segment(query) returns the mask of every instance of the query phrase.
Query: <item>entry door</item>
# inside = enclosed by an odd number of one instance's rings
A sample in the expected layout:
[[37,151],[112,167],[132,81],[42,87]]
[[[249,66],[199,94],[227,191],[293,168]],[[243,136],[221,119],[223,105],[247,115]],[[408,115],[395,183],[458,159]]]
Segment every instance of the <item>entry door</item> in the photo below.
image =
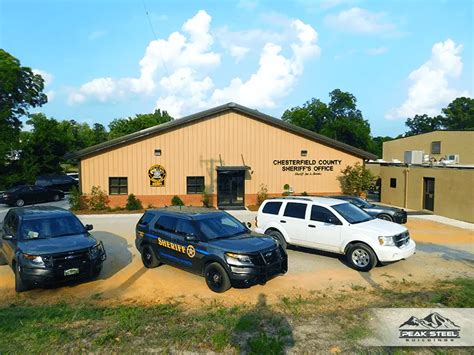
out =
[[434,206],[435,186],[435,179],[433,178],[424,178],[424,199],[423,208],[427,210],[434,211]]
[[245,177],[245,171],[218,171],[217,181],[218,187],[217,195],[218,203],[218,207],[244,207]]

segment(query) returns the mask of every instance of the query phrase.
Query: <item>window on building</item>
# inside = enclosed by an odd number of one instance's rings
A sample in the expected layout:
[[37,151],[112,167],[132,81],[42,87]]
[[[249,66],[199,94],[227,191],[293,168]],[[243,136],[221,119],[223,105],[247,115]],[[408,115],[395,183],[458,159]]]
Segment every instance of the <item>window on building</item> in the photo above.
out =
[[308,155],[308,151],[306,150],[301,150],[301,155],[302,157],[306,157]]
[[307,205],[302,203],[296,203],[288,202],[286,206],[284,213],[284,216],[289,217],[297,218],[301,219],[305,219],[305,216]]
[[127,195],[128,193],[128,178],[126,177],[109,177],[109,195]]
[[156,157],[157,156],[161,156],[162,154],[162,153],[161,149],[155,149],[154,153]]
[[397,186],[397,179],[395,178],[391,178],[390,181],[390,187],[392,188],[396,188]]
[[441,142],[439,141],[433,141],[431,144],[431,154],[441,154]]
[[267,202],[262,211],[262,213],[274,215],[278,215],[282,202]]
[[187,179],[187,194],[198,194],[203,192],[205,188],[204,180],[204,176],[188,176]]

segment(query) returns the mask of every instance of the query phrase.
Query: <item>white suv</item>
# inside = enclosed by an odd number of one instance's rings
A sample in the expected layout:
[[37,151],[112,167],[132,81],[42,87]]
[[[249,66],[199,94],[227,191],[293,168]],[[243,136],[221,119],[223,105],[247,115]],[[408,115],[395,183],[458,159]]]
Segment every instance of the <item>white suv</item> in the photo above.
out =
[[404,259],[414,254],[416,245],[410,237],[407,229],[398,224],[374,218],[361,209],[350,203],[335,199],[320,197],[286,197],[267,200],[260,206],[256,220],[256,232],[271,235],[285,247],[289,244],[328,251],[345,255],[349,264],[359,271],[368,271],[376,265],[377,261],[385,263]]

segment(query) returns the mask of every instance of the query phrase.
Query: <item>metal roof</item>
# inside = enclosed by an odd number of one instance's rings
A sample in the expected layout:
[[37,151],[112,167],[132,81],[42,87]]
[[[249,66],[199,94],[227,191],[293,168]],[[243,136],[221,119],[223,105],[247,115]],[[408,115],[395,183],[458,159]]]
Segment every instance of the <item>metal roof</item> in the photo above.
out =
[[376,159],[378,156],[360,149],[305,129],[286,122],[282,120],[265,114],[253,109],[231,102],[226,104],[206,110],[175,120],[139,131],[114,139],[66,155],[65,159],[80,159],[84,157],[89,156],[136,141],[148,138],[148,137],[182,127],[186,125],[212,118],[226,112],[236,112],[273,126],[306,138],[351,154],[366,159]]

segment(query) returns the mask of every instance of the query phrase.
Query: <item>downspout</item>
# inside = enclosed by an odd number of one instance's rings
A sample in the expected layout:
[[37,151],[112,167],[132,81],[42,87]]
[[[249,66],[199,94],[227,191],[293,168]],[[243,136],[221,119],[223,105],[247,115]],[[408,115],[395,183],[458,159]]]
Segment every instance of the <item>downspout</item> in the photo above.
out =
[[405,181],[404,202],[404,208],[407,209],[408,207],[408,189],[409,173],[410,169],[408,164],[407,167],[405,169]]

